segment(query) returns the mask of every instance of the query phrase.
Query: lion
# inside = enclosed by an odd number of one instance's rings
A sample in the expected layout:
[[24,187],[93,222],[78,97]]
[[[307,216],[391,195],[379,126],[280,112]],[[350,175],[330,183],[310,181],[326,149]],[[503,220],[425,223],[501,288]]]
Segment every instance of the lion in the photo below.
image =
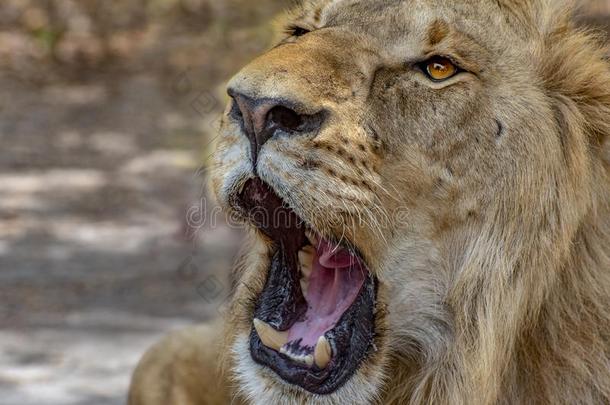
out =
[[610,114],[610,69],[602,39],[573,24],[573,6],[560,0],[308,0],[296,6],[277,45],[242,69],[228,84],[229,99],[212,167],[211,188],[222,207],[249,228],[249,243],[232,275],[236,285],[222,326],[200,326],[171,335],[146,355],[133,376],[129,405],[275,404],[610,404]]

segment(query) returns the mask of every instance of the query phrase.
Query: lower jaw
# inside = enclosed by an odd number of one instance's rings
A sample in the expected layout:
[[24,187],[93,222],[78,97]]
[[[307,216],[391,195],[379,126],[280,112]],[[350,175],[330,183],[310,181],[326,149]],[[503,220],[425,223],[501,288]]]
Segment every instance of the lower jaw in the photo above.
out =
[[[284,381],[297,386],[311,393],[321,395],[328,395],[333,393],[343,386],[356,372],[365,358],[370,355],[374,347],[373,343],[375,336],[375,303],[377,292],[377,279],[369,272],[361,289],[353,304],[345,311],[335,326],[323,335],[331,342],[334,349],[341,348],[335,354],[328,366],[323,369],[298,364],[277,351],[264,345],[254,328],[251,329],[249,341],[251,356],[255,362],[271,369]],[[266,321],[269,315],[261,302],[265,294],[259,297],[253,317]],[[272,265],[269,271],[265,290],[279,274],[272,274],[282,269]]]

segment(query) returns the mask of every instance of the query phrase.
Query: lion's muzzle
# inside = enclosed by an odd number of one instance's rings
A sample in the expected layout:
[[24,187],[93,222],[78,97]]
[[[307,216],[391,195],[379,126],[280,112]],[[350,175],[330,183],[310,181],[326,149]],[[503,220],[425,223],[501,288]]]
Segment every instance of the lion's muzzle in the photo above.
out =
[[[252,309],[249,342],[250,355],[255,362],[274,371],[283,381],[319,395],[333,394],[348,382],[375,351],[378,278],[370,269],[359,246],[346,235],[346,214],[335,209],[344,206],[350,190],[334,187],[327,191],[319,178],[345,183],[357,174],[355,166],[369,166],[366,155],[371,149],[363,132],[353,125],[343,125],[355,120],[354,112],[368,93],[372,61],[352,56],[355,40],[340,33],[322,32],[276,48],[249,64],[232,79],[228,87],[231,104],[225,125],[227,139],[223,147],[237,151],[232,156],[235,173],[227,176],[226,203],[252,226],[267,248],[264,287],[255,293],[255,303]],[[335,192],[340,201],[327,206],[329,191]],[[352,186],[365,187],[368,183],[351,181]],[[359,197],[372,192],[370,184]],[[342,80],[336,79],[338,70],[342,72]]]

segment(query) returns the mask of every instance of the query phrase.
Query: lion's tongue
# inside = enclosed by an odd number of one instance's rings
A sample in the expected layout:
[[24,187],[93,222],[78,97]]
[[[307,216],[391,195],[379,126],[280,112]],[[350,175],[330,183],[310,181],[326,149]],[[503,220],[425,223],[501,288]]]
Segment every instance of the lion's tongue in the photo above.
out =
[[294,342],[300,340],[299,346],[314,348],[319,338],[335,326],[343,314],[354,302],[365,280],[365,270],[358,258],[345,249],[322,240],[315,251],[309,285],[306,296],[308,307],[304,320],[293,325],[289,332],[288,342]]

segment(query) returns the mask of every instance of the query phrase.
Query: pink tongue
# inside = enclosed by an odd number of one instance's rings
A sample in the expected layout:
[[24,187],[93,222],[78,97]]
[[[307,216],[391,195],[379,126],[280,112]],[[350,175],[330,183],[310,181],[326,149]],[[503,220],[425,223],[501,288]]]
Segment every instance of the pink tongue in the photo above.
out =
[[365,280],[365,270],[359,260],[345,249],[332,245],[322,239],[314,255],[312,274],[311,273],[306,299],[308,306],[304,321],[295,323],[289,331],[289,342],[301,339],[300,346],[304,347],[308,346],[314,348],[319,337],[334,327],[344,313],[354,302]]

